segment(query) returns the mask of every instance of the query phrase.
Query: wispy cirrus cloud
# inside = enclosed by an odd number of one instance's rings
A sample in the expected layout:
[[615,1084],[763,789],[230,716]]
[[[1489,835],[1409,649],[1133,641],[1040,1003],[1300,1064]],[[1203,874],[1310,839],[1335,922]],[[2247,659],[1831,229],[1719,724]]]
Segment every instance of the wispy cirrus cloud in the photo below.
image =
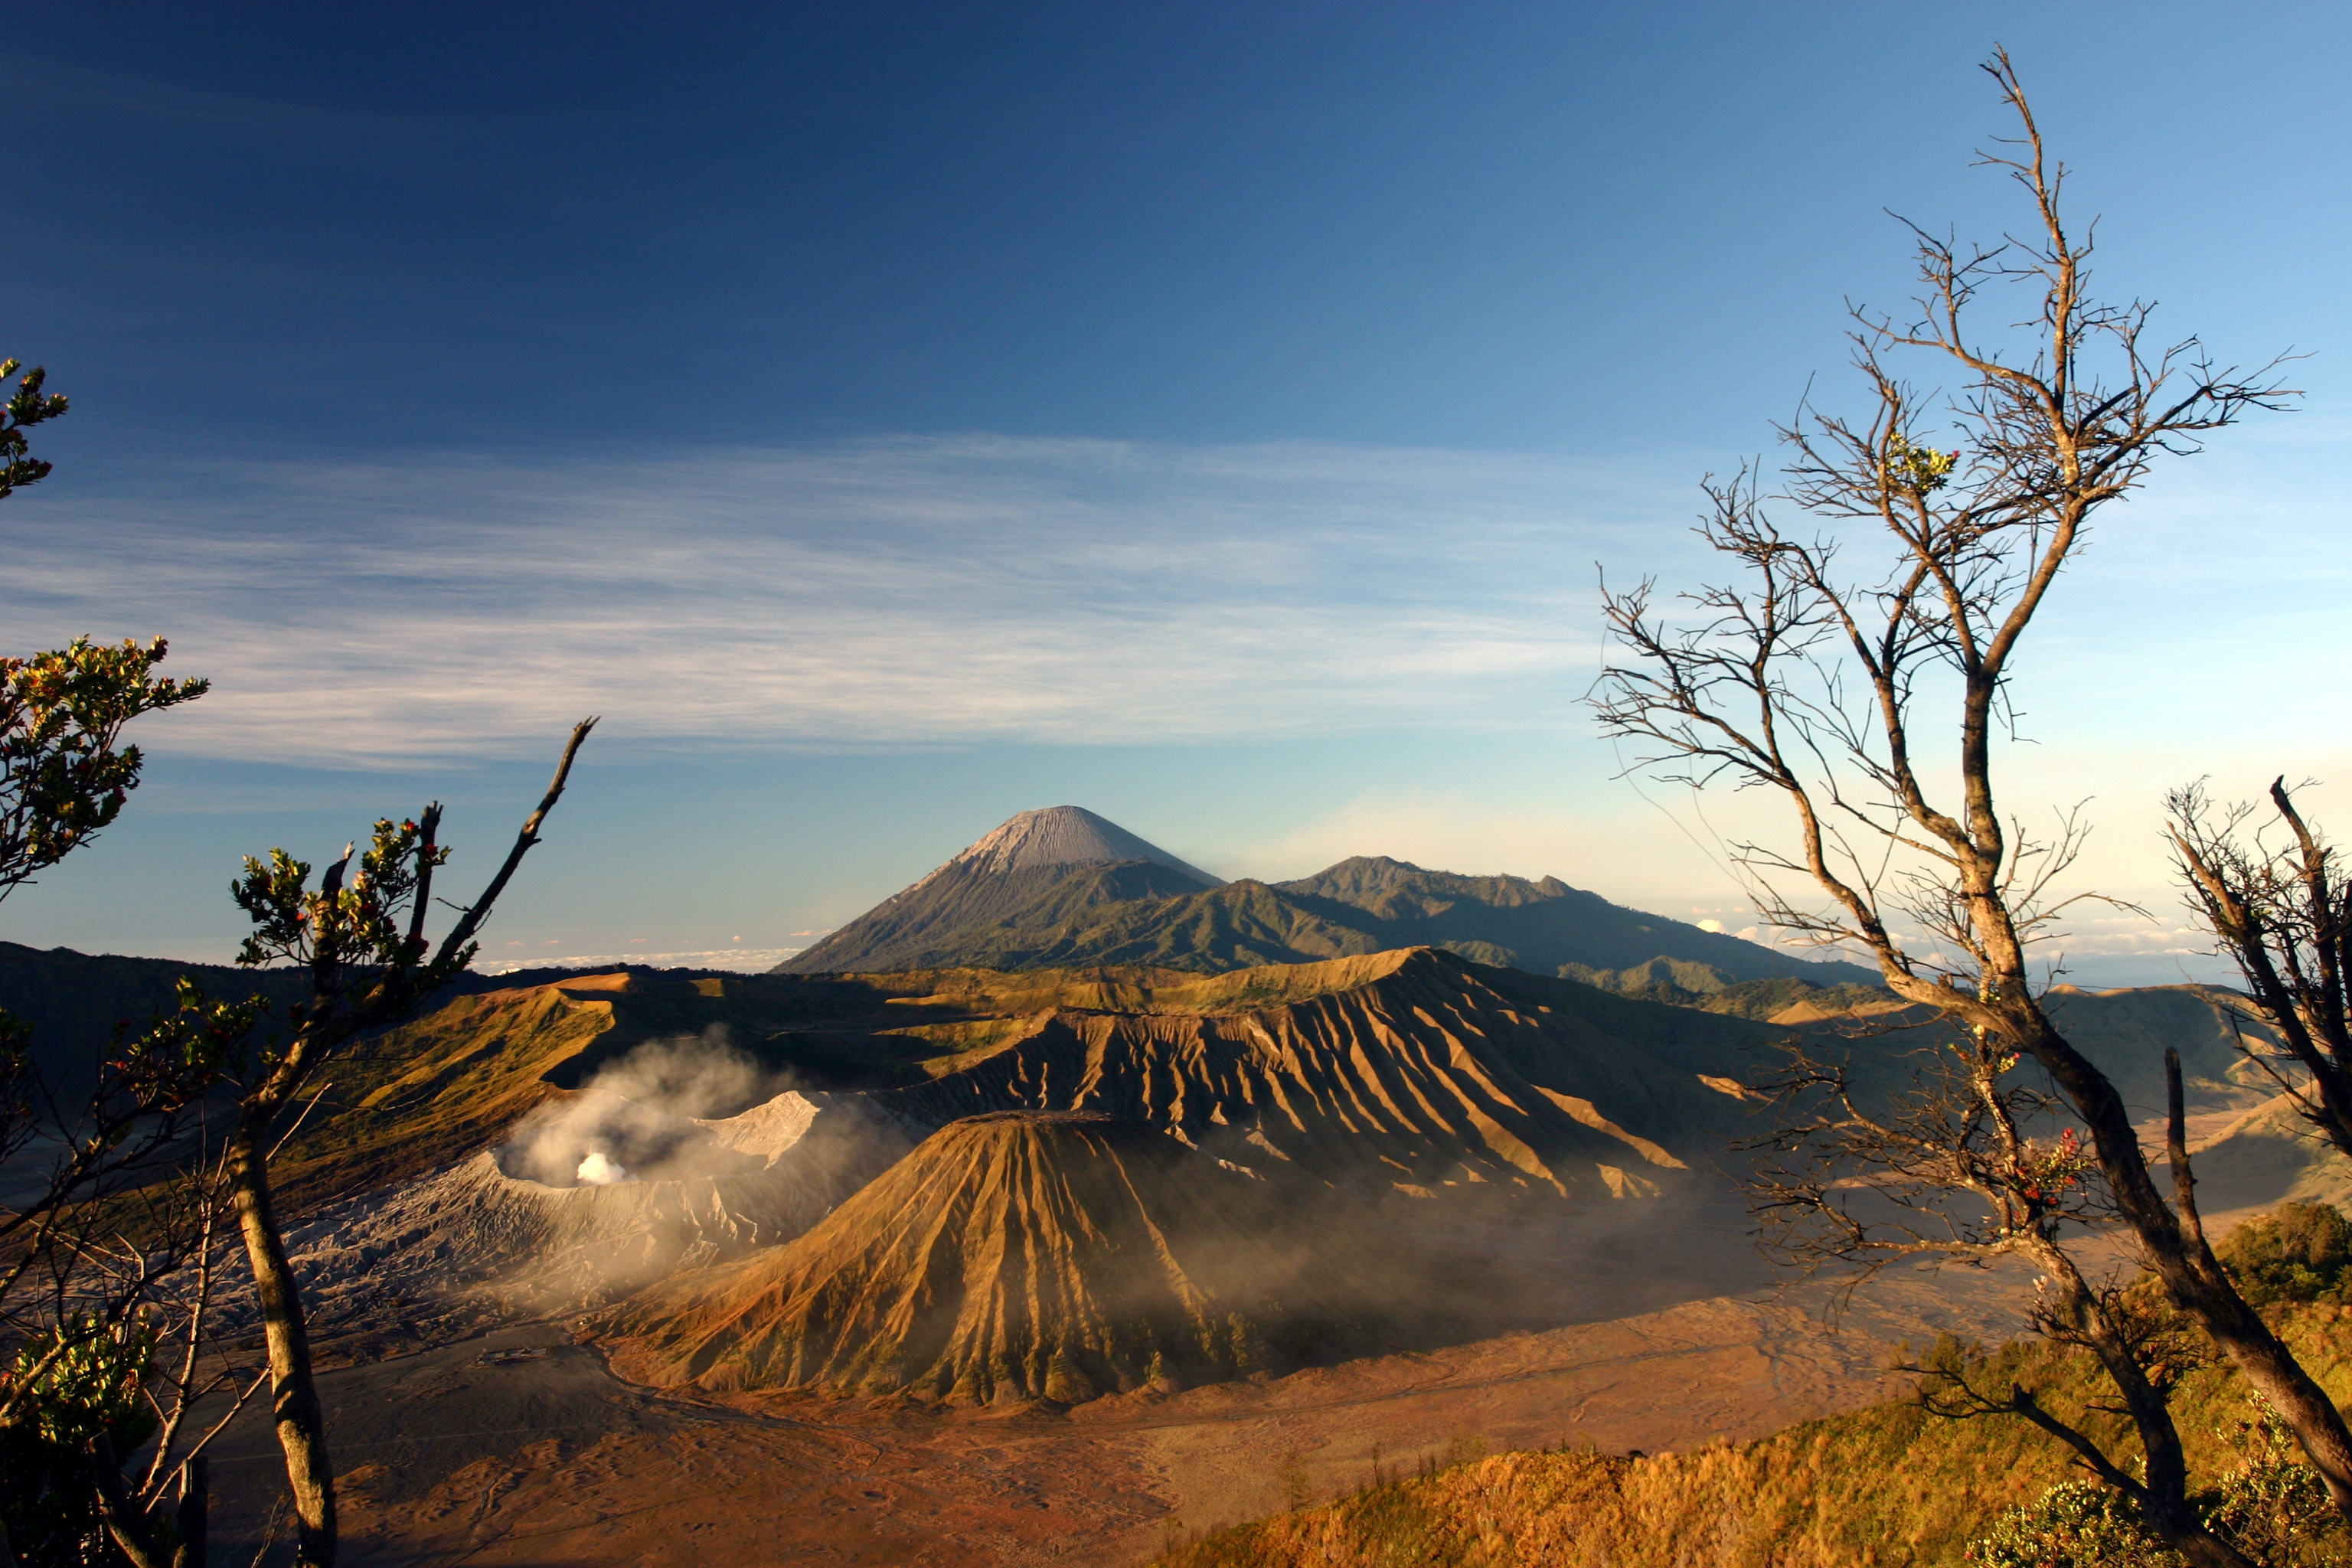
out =
[[533,751],[580,713],[604,712],[611,744],[883,745],[1234,739],[1435,721],[1473,726],[1554,721],[1590,678],[1596,645],[1591,563],[1628,531],[1655,531],[1687,506],[1605,466],[1521,456],[1291,446],[1211,447],[969,437],[564,464],[457,457],[411,466],[237,465],[97,486],[62,475],[15,516],[16,555],[0,595],[18,642],[160,633],[173,637],[176,669],[213,677],[215,693],[155,728],[150,741],[189,753],[355,764]]

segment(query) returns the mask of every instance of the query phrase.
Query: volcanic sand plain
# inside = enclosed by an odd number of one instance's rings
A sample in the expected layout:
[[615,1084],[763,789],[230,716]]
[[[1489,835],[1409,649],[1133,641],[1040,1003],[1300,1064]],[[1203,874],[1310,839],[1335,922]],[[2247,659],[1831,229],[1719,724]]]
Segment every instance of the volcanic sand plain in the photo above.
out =
[[[1568,1445],[1650,1452],[1743,1439],[1885,1396],[1890,1346],[1942,1331],[1996,1340],[2017,1331],[2025,1282],[2014,1273],[1893,1270],[1849,1295],[1827,1283],[1697,1297],[1616,1318],[1160,1394],[1139,1392],[1066,1408],[1032,1403],[1008,1412],[784,1393],[678,1396],[625,1384],[556,1321],[515,1325],[413,1354],[326,1371],[319,1380],[341,1476],[346,1561],[363,1568],[701,1563],[726,1561],[840,1564],[1143,1563],[1177,1538],[1333,1494],[1471,1452]],[[224,1436],[215,1463],[215,1539],[233,1561],[289,1559],[277,1452],[260,1413],[249,1410]],[[1753,1252],[1726,1226],[1711,1254],[1724,1268],[1756,1275]],[[1683,1232],[1674,1251],[1686,1260],[1702,1239]],[[541,1356],[485,1362],[484,1355],[520,1348]]]
[[[2017,1274],[1895,1269],[1849,1295],[1826,1281],[1775,1291],[1737,1205],[1705,1196],[1706,1175],[1673,1201],[1561,1205],[1559,1226],[1517,1221],[1478,1232],[1461,1222],[1478,1207],[1449,1201],[1430,1223],[1458,1231],[1449,1249],[1411,1226],[1369,1227],[1399,1295],[1434,1279],[1454,1300],[1519,1321],[1418,1342],[1424,1348],[1163,1393],[1150,1387],[1066,1406],[1039,1400],[978,1406],[804,1391],[664,1390],[630,1384],[583,1339],[583,1319],[571,1311],[525,1321],[494,1311],[479,1291],[415,1301],[388,1295],[403,1321],[376,1326],[320,1377],[341,1479],[347,1560],[358,1565],[696,1563],[751,1559],[788,1563],[1140,1563],[1174,1540],[1477,1450],[1586,1445],[1605,1451],[1674,1449],[1763,1436],[1797,1421],[1867,1404],[1892,1392],[1884,1372],[1892,1342],[1950,1333],[1999,1341],[2021,1328],[2027,1282]],[[1593,1076],[1525,1095],[1524,1120],[1551,1142],[1601,1136],[1637,1150],[1625,1131],[1551,1114],[1552,1106],[1650,1104],[1612,1075],[1633,1069],[1643,1055],[1583,1049],[1566,1032],[1571,1008],[1641,1008],[1565,984],[1462,966],[1436,954],[1345,961],[1317,973],[1255,972],[1289,990],[1235,1010],[1286,1034],[1262,1061],[1339,1082],[1382,1029],[1403,1043],[1382,1056],[1437,1087],[1524,1036],[1528,1061]],[[1190,1014],[1111,1050],[1143,1026],[1097,1001],[950,1061],[954,1071],[908,1093],[940,1099],[937,1121],[1024,1103],[991,1076],[1035,1057],[1054,1079],[1115,1087],[1160,1037],[1205,1028]],[[510,1048],[499,1068],[522,1088],[448,1124],[437,1158],[477,1145],[552,1090],[550,1060],[580,1051],[599,1020],[588,1015],[630,1005],[637,980],[602,983],[609,1000],[518,992],[468,1005],[520,1022],[508,1037],[547,1045],[540,1054]],[[215,1468],[218,1535],[227,1560],[282,1563],[290,1554],[278,1500],[284,1491],[266,1420],[252,1410],[226,1436]],[[1660,1079],[1652,1110],[1661,1131],[1738,1101]],[[2250,1166],[2238,1201],[2279,1195],[2292,1161]],[[1680,1009],[1656,1009],[1677,1030],[1726,1033],[1748,1026]],[[477,1022],[453,1026],[448,1051],[469,1062],[481,1043]],[[1223,1124],[1186,1100],[1193,1136],[1211,1140]],[[1686,1042],[1702,1072],[1717,1053],[1711,1035]],[[1026,994],[968,1011],[1028,1015]],[[1247,982],[1170,976],[1166,984],[1216,989]],[[1562,1031],[1563,1048],[1538,1056],[1535,1037]],[[439,1057],[421,1053],[410,1074],[443,1072]],[[946,1103],[942,1086],[968,1085],[970,1102]],[[1477,1161],[1479,1150],[1445,1145],[1444,1158]],[[1400,1142],[1398,1158],[1438,1156]],[[1458,1013],[1477,1029],[1440,1027]]]

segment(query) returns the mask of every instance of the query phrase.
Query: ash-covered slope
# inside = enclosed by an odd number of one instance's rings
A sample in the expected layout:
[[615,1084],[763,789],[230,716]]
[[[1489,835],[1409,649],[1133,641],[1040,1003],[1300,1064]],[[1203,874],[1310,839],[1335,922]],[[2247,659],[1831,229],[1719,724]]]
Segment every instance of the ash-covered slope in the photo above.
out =
[[[425,1178],[335,1204],[290,1232],[289,1241],[315,1305],[390,1289],[418,1300],[456,1284],[482,1289],[530,1312],[568,1311],[609,1301],[669,1275],[779,1245],[801,1235],[904,1155],[928,1130],[903,1123],[862,1097],[788,1092],[730,1118],[699,1121],[667,1117],[649,1107],[621,1104],[593,1092],[543,1103],[568,1112],[541,1138],[529,1118],[509,1141]],[[573,1174],[589,1148],[612,1152],[624,1169],[657,1142],[659,1163],[609,1184],[582,1183]]]
[[1314,1280],[1283,1257],[1262,1189],[1150,1126],[1095,1115],[1001,1111],[953,1122],[798,1241],[731,1266],[670,1279],[606,1315],[599,1326],[617,1371],[642,1383],[725,1390],[810,1387],[864,1394],[905,1394],[966,1405],[1042,1399],[1071,1404],[1150,1385],[1167,1391],[1372,1348],[1368,1336],[1318,1298]]
[[1188,864],[1095,813],[1076,806],[1064,805],[1019,813],[949,862],[983,872],[1003,874],[1044,868],[1144,861],[1173,868],[1202,886],[1219,886],[1221,879]]
[[509,1138],[518,1123],[572,1091],[586,1089],[640,1051],[667,1052],[730,1069],[716,1090],[706,1083],[688,1107],[657,1094],[653,1102],[686,1117],[727,1117],[792,1087],[829,1089],[858,1087],[889,1054],[861,1032],[850,1057],[828,1058],[825,1036],[803,1033],[811,1024],[824,1029],[842,1012],[874,1012],[885,1005],[872,987],[789,978],[620,972],[579,973],[458,997],[340,1059],[322,1101],[278,1164],[281,1193],[298,1212],[448,1169]]
[[[1053,892],[1074,874],[1088,873],[1092,901],[1159,900],[1220,886],[1220,880],[1091,812],[1066,805],[1020,813],[919,881],[779,966],[773,973],[868,973],[953,966],[975,962],[961,933],[993,927]],[[1067,909],[1073,902],[1066,891],[1055,907]]]

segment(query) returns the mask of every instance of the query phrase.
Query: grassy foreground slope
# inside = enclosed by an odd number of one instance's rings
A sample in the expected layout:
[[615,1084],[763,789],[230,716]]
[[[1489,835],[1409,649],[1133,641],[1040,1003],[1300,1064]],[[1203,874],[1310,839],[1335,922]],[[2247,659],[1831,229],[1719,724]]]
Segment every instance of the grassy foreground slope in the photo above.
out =
[[[1790,1428],[1752,1443],[1631,1458],[1576,1450],[1503,1453],[1403,1480],[1380,1480],[1354,1495],[1175,1545],[1158,1562],[1164,1568],[1938,1568],[1969,1563],[1968,1550],[2007,1510],[2036,1501],[2053,1485],[2083,1477],[2058,1443],[2016,1418],[1948,1419],[1903,1399]],[[2268,1314],[2340,1405],[2352,1400],[2352,1265],[2338,1254],[2318,1274],[2269,1258]],[[2210,1363],[2181,1379],[2174,1405],[2198,1488],[2212,1488],[2275,1454],[2252,1401],[2232,1369]],[[2087,1408],[2113,1395],[2087,1356],[2032,1341],[1994,1350],[1986,1374],[2038,1388],[2047,1404],[2129,1452],[2123,1422]],[[2352,1537],[2326,1525],[2269,1557],[2280,1568],[2352,1562]],[[2239,1265],[2275,1244],[2279,1231],[2256,1225],[2241,1233]],[[2148,1568],[2174,1560],[2167,1554],[2129,1562]]]

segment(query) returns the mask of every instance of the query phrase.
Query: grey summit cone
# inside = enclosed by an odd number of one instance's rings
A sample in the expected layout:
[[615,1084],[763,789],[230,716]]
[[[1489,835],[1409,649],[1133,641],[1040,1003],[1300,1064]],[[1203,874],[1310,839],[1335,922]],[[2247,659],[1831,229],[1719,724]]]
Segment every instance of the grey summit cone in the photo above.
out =
[[1224,882],[1089,810],[1069,805],[1020,812],[915,884],[781,964],[772,973],[866,973],[957,965],[976,931],[994,928],[1067,879],[1109,867],[1113,883],[1102,894],[1116,899],[1167,899],[1224,887]]
[[1172,868],[1210,888],[1224,885],[1223,879],[1195,868],[1095,813],[1071,805],[1021,812],[951,859],[912,892],[957,866],[998,874],[1039,868],[1144,861]]

